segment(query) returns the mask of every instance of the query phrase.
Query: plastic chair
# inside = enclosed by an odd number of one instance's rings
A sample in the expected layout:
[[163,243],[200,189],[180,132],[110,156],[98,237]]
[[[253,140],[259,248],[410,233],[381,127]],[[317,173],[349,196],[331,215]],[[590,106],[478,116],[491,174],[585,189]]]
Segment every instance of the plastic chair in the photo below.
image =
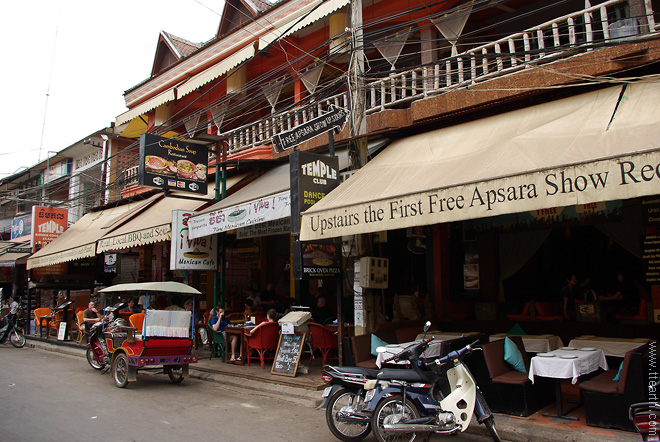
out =
[[312,349],[308,366],[312,364],[311,363],[317,350],[321,352],[322,356],[322,365],[325,366],[328,359],[337,359],[339,358],[331,358],[328,356],[331,351],[338,350],[338,339],[336,335],[328,330],[322,325],[315,323],[308,323],[310,338]]
[[559,312],[559,304],[555,302],[535,302],[534,305],[536,314],[535,318],[539,320],[552,321],[563,321],[563,316]]
[[214,330],[208,321],[206,324],[209,336],[210,354],[209,360],[213,359],[212,358],[220,356],[225,363],[225,356],[226,354],[225,349],[226,347],[224,335],[222,332]]
[[78,334],[77,338],[77,342],[79,345],[82,341],[84,337],[84,325],[83,316],[84,310],[76,312],[76,322]]
[[40,335],[41,333],[41,328],[48,326],[48,320],[42,320],[41,317],[46,316],[52,316],[52,310],[49,308],[38,308],[33,311],[34,317],[35,327],[40,327]]
[[265,369],[265,365],[264,361],[266,351],[271,350],[276,351],[279,339],[279,325],[276,321],[271,323],[265,323],[254,329],[252,335],[245,335],[247,365],[250,366],[250,356],[251,350],[256,350],[260,360],[262,369]]
[[518,314],[507,314],[506,317],[508,319],[518,320],[525,319],[531,319],[530,310],[530,303],[526,302],[524,305],[522,313]]
[[129,316],[129,322],[131,326],[137,328],[136,333],[142,333],[143,331],[144,316],[145,316],[144,312],[140,313],[136,313]]

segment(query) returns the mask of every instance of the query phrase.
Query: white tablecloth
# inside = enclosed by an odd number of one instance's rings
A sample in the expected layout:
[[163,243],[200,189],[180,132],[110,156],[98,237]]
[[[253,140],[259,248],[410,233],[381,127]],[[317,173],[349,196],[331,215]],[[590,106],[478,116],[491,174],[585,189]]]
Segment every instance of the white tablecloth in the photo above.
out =
[[[514,335],[516,336],[520,336],[523,342],[526,352],[531,353],[539,353],[548,352],[564,346],[564,345],[560,338],[554,335],[545,334],[543,335]],[[489,342],[495,341],[499,339],[503,339],[508,336],[514,336],[504,333],[489,336]]]
[[[530,362],[529,379],[534,383],[534,376],[538,376],[561,379],[565,379],[572,378],[572,383],[575,384],[579,376],[593,372],[601,368],[607,371],[608,367],[603,350],[597,349],[592,351],[576,350],[563,350],[559,349],[548,353],[554,356],[548,357],[536,356],[532,357]],[[570,359],[561,358],[564,356],[576,356],[576,358]]]
[[601,349],[606,356],[624,357],[626,352],[646,343],[651,341],[650,339],[644,338],[637,338],[633,339],[625,338],[603,337],[589,336],[583,336],[571,340],[568,346],[577,348],[592,347]]

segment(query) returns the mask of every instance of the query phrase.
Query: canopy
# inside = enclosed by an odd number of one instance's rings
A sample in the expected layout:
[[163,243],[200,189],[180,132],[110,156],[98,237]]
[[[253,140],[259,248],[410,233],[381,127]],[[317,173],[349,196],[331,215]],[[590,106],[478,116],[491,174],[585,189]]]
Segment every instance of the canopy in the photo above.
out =
[[660,178],[660,83],[650,81],[603,89],[397,140],[371,161],[303,214],[300,239],[306,241],[498,215],[658,194]]
[[193,295],[202,293],[196,289],[185,284],[173,281],[165,281],[163,282],[151,282],[135,283],[119,284],[99,290],[99,292],[104,293],[124,292],[147,291],[154,292],[152,291],[163,292],[185,294]]

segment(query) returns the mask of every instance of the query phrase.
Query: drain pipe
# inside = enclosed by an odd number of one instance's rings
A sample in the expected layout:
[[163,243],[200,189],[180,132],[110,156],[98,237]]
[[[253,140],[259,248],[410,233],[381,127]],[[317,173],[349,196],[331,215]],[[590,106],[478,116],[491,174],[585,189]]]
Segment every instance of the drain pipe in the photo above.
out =
[[99,135],[103,139],[102,155],[103,161],[101,169],[101,188],[103,196],[103,205],[108,204],[109,200],[109,179],[110,169],[107,164],[107,144],[109,137],[104,134]]

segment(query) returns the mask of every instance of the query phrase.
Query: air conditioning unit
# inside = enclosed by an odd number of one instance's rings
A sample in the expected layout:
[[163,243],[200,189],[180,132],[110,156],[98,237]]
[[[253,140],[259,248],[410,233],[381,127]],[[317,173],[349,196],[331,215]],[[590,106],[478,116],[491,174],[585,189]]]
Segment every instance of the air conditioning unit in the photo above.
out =
[[389,259],[380,257],[362,257],[360,260],[360,285],[362,288],[381,289],[388,288]]

